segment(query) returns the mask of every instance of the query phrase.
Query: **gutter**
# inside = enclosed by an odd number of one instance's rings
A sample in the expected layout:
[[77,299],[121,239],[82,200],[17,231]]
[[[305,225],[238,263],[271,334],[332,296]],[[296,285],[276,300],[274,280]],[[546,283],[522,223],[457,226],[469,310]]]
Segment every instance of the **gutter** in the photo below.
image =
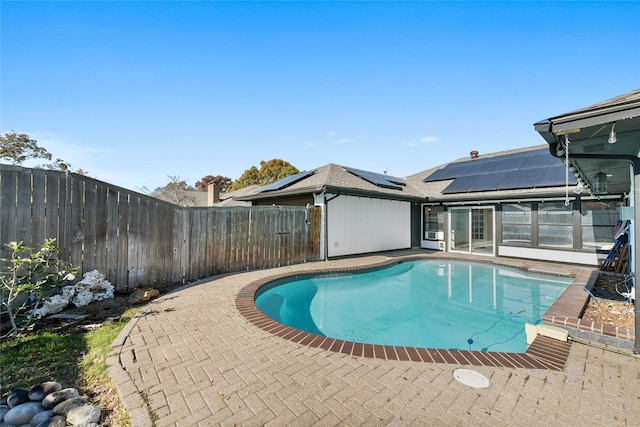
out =
[[[633,165],[634,175],[640,175],[640,158],[636,156],[632,155],[618,154],[575,154],[569,153],[569,159],[583,159],[606,160],[621,160],[630,162]],[[549,144],[549,150],[552,156],[557,158],[564,159],[564,155],[557,155],[557,150],[558,142],[554,142]]]
[[634,175],[640,175],[640,160],[637,156],[631,155],[599,154],[571,154],[570,152],[569,157],[571,159],[587,159],[610,160],[621,160],[630,162],[633,165]]

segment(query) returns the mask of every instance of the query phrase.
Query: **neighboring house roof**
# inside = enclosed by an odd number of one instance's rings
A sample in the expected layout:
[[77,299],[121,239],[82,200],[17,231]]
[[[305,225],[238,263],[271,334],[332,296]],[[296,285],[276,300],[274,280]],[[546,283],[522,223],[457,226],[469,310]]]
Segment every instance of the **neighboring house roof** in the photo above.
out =
[[199,191],[194,189],[192,190],[184,190],[172,190],[168,191],[164,194],[152,194],[152,197],[180,206],[207,206],[207,192]]
[[229,192],[220,193],[219,202],[214,204],[214,206],[247,206],[252,204],[247,201],[241,201],[237,199],[254,193],[261,187],[258,185],[251,185],[235,191]]
[[193,193],[194,199],[193,206],[207,206],[207,192],[205,191],[197,191]]

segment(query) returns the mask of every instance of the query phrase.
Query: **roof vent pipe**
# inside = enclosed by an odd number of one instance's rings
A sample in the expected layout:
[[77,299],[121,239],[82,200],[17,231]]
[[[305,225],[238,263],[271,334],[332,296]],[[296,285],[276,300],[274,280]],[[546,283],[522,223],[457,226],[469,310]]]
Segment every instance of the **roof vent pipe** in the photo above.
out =
[[479,152],[476,150],[474,150],[470,152],[470,155],[472,159],[475,159],[479,157]]

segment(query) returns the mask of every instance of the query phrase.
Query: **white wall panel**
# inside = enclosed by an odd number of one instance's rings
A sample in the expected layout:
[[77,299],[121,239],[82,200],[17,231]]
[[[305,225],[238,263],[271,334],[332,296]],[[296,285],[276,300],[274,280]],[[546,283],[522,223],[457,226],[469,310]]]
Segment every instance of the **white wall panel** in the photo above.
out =
[[533,248],[509,246],[498,246],[498,256],[514,257],[521,258],[560,262],[576,264],[581,264],[595,266],[599,264],[598,255],[594,252],[563,251],[548,249]]
[[327,206],[328,218],[328,256],[331,257],[388,250],[408,248],[411,246],[411,203],[407,202],[348,196],[339,196],[329,202]]

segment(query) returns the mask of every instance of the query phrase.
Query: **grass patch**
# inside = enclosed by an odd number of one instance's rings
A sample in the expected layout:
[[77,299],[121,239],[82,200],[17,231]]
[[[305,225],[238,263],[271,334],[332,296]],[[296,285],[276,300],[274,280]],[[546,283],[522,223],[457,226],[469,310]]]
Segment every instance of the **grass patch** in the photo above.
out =
[[42,329],[24,336],[3,340],[0,344],[0,387],[3,396],[12,389],[18,387],[29,388],[44,381],[58,381],[65,387],[76,387],[104,412],[102,425],[121,426],[130,426],[129,418],[119,399],[115,385],[107,374],[106,359],[114,340],[139,309],[135,308],[126,311],[118,319],[108,319],[97,329],[87,332],[80,327],[56,329],[46,326]]
[[77,362],[82,356],[86,348],[84,336],[69,332],[59,333],[45,330],[36,332],[26,336],[3,340],[0,346],[0,382],[3,395],[12,389],[21,386],[27,388],[45,381],[65,381],[75,387],[79,374],[79,368]]

